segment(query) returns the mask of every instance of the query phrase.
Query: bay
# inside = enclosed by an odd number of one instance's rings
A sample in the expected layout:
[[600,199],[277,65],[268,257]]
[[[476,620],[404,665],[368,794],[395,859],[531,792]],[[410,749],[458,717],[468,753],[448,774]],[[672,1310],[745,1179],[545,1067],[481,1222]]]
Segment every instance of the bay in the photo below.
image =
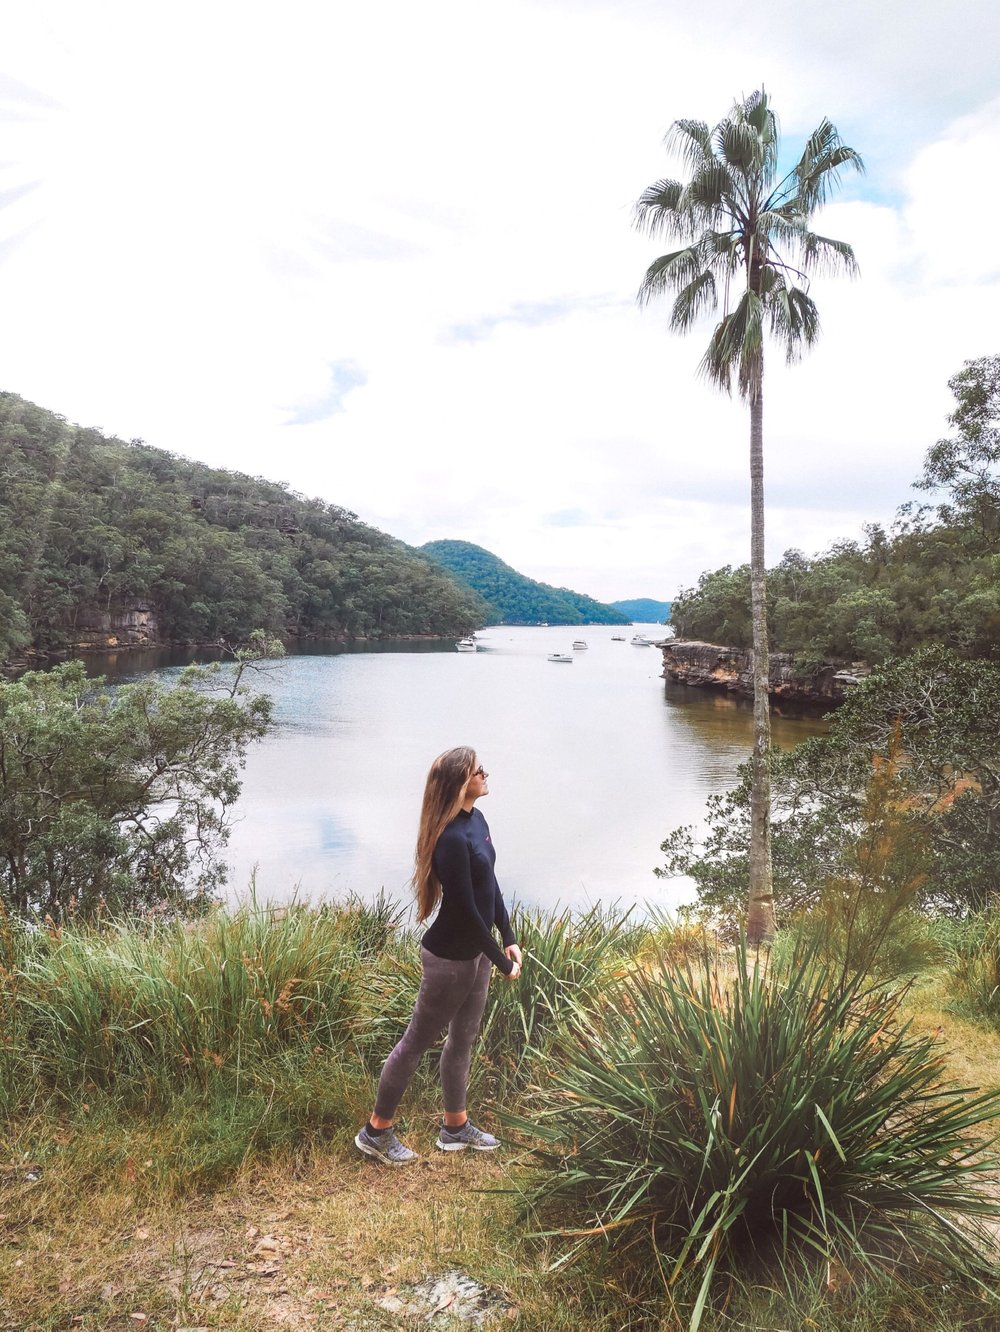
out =
[[[252,884],[259,900],[373,898],[381,891],[407,904],[423,784],[433,757],[454,745],[471,745],[489,773],[490,794],[479,803],[497,846],[497,875],[506,897],[534,907],[584,907],[597,902],[671,910],[695,896],[689,879],[656,879],[660,841],[683,822],[701,825],[707,796],[731,787],[738,766],[751,753],[752,709],[732,697],[663,682],[660,650],[630,645],[631,634],[662,638],[663,625],[636,625],[627,630],[591,625],[582,628],[493,626],[478,633],[476,653],[459,653],[452,643],[412,642],[310,645],[255,674],[250,683],[274,698],[274,728],[247,756],[228,849],[230,899],[244,899]],[[774,742],[787,748],[827,729],[822,719],[773,717]],[[91,661],[92,668],[123,679],[173,658],[121,654]],[[571,654],[570,666],[548,661],[549,653]],[[573,650],[574,638],[586,639],[586,650]]]
[[[275,729],[248,753],[227,856],[232,899],[244,898],[252,882],[260,900],[373,898],[380,890],[406,904],[421,797],[428,766],[437,754],[457,744],[471,745],[488,771],[490,794],[479,802],[498,851],[497,874],[506,898],[531,906],[579,908],[598,902],[672,909],[693,897],[690,881],[657,879],[661,840],[676,825],[701,822],[707,796],[730,787],[751,746],[752,709],[728,696],[669,684],[662,679],[662,654],[654,647],[632,647],[631,634],[663,637],[663,626],[634,626],[624,631],[608,626],[530,628],[494,627],[479,632],[476,653],[459,653],[452,644],[315,645],[270,666],[250,683],[273,695]],[[821,719],[774,717],[774,743],[787,748],[826,728]],[[551,652],[571,654],[572,664],[550,663]],[[572,650],[574,636],[586,640],[587,650]]]

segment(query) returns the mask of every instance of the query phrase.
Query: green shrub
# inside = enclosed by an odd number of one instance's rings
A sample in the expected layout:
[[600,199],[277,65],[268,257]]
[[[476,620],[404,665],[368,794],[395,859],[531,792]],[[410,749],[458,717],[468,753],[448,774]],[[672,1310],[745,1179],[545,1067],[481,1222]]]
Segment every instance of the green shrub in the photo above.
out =
[[783,971],[768,972],[750,963],[740,946],[730,975],[711,965],[630,974],[602,1003],[576,1002],[564,1021],[545,1075],[532,1090],[532,1114],[512,1121],[544,1143],[537,1155],[546,1168],[530,1188],[527,1201],[545,1217],[558,1216],[558,1227],[547,1233],[612,1244],[643,1269],[661,1273],[669,1289],[691,1291],[690,1327],[697,1327],[717,1277],[747,1261],[748,1250],[792,1259],[796,1252],[875,1267],[883,1256],[937,1259],[951,1268],[975,1266],[986,1246],[976,1219],[1000,1213],[986,1185],[996,1167],[970,1135],[977,1124],[1000,1110],[1000,1092],[977,1096],[942,1084],[942,1063],[931,1038],[916,1037],[897,1021],[898,1001],[887,989],[828,970],[815,957],[798,957]]
[[190,1083],[206,1086],[220,1076],[235,1083],[263,1076],[267,1060],[285,1051],[306,1059],[324,1050],[339,1050],[347,1041],[355,1014],[353,995],[355,973],[364,966],[364,940],[353,933],[360,917],[348,909],[312,910],[300,904],[274,910],[250,905],[233,912],[219,911],[199,921],[144,925],[125,921],[94,929],[83,927],[38,931],[16,965],[19,1048],[31,1052],[38,1078],[47,1089],[69,1094],[94,1085],[153,1102]]
[[775,938],[774,951],[775,963],[793,959],[804,951],[813,951],[833,968],[845,968],[850,972],[865,970],[871,975],[885,981],[914,976],[946,961],[947,950],[941,943],[930,918],[915,910],[904,908],[894,912],[890,920],[886,919],[884,904],[878,900],[858,903],[850,918],[843,913],[816,910],[799,914]]

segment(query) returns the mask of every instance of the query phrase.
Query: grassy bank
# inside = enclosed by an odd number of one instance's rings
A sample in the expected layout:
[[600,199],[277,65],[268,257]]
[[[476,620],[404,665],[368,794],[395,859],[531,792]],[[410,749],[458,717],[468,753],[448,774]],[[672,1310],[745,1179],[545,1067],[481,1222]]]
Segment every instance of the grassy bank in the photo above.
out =
[[[651,1184],[665,1097],[684,1081],[679,1041],[688,1032],[687,1073],[696,1089],[718,1077],[727,1087],[694,1115],[681,1095],[670,1144],[688,1132],[708,1168],[728,1170],[762,1120],[736,1127],[754,1056],[737,1016],[752,1000],[757,1034],[797,1032],[798,1051],[778,1058],[794,1113],[796,1088],[817,1098],[813,1053],[837,1042],[801,1024],[803,979],[749,969],[743,988],[731,954],[702,944],[695,932],[609,913],[520,918],[516,930],[529,955],[521,983],[493,985],[472,1087],[472,1108],[506,1140],[496,1157],[433,1152],[437,1116],[433,1061],[428,1059],[405,1105],[406,1137],[423,1159],[408,1171],[389,1171],[357,1156],[351,1139],[368,1111],[380,1062],[405,1025],[419,979],[416,946],[389,905],[217,913],[197,923],[128,923],[96,931],[0,929],[0,1329],[227,1328],[386,1328],[416,1325],[406,1294],[421,1278],[459,1268],[486,1288],[496,1326],[664,1332],[689,1326],[704,1287],[701,1328],[943,1329],[1000,1327],[1000,1306],[991,1293],[990,1177],[979,1142],[997,1130],[998,1104],[946,1093],[949,1080],[964,1088],[996,1086],[1000,1038],[965,977],[989,974],[968,943],[894,1002],[863,988],[828,1030],[859,1031],[865,1001],[880,1018],[846,1057],[855,1062],[871,1048],[889,1079],[910,1065],[929,1078],[922,1132],[909,1154],[976,1168],[947,1175],[937,1206],[971,1245],[951,1270],[899,1204],[885,1210],[911,1263],[884,1236],[867,1250],[820,1243],[816,1205],[786,1207],[817,1242],[767,1243],[698,1235],[717,1255],[707,1286],[704,1263],[676,1263],[684,1242],[677,1205],[668,1217]],[[597,1160],[618,1165],[653,1202],[638,1224],[611,1224],[607,1204],[572,1174]],[[821,1194],[832,1213],[839,1158],[828,1135]],[[615,1114],[641,1121],[644,1097],[648,1123],[600,1142]],[[901,1137],[898,1123],[868,1133],[865,1151]],[[856,1165],[864,1154],[839,1123],[830,1127]],[[950,1208],[959,1194],[986,1201],[984,1216]],[[655,1057],[625,1050],[635,1034],[658,1041]],[[951,1137],[946,1143],[934,1114],[951,1104]],[[734,1093],[729,1073],[742,1051],[748,1062]],[[827,1012],[820,978],[808,1013]],[[619,1104],[593,1083],[603,1066]],[[600,1056],[581,1084],[581,1053]],[[444,1325],[458,1303],[439,1308],[432,1325]],[[771,1149],[787,1130],[777,1123],[766,1134]],[[870,1179],[851,1187],[871,1205]],[[563,1186],[555,1214],[545,1196]],[[568,1145],[550,1126],[573,1128]]]

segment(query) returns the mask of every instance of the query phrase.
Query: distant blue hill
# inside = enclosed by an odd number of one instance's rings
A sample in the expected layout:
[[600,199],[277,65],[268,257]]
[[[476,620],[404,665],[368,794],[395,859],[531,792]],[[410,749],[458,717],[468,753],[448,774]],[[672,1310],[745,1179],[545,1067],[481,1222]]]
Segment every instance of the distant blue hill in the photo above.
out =
[[490,552],[471,543],[454,540],[439,540],[422,545],[420,551],[450,572],[463,583],[477,592],[488,604],[496,622],[523,625],[546,623],[555,625],[598,624],[628,624],[630,617],[626,613],[566,588],[558,588],[532,580],[519,573]]
[[668,601],[659,601],[647,598],[638,598],[627,600],[621,600],[610,603],[613,608],[619,611],[633,621],[641,623],[664,623],[668,621],[670,616],[672,603]]

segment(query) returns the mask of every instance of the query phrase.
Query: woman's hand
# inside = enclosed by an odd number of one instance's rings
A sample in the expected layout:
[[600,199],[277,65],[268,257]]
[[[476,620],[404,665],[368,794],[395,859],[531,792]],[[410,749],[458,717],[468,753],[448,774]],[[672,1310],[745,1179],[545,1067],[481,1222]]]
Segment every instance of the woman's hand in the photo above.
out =
[[506,956],[512,961],[513,965],[512,971],[505,977],[509,980],[515,980],[520,976],[522,967],[522,956],[521,951],[516,944],[505,947],[504,951]]

